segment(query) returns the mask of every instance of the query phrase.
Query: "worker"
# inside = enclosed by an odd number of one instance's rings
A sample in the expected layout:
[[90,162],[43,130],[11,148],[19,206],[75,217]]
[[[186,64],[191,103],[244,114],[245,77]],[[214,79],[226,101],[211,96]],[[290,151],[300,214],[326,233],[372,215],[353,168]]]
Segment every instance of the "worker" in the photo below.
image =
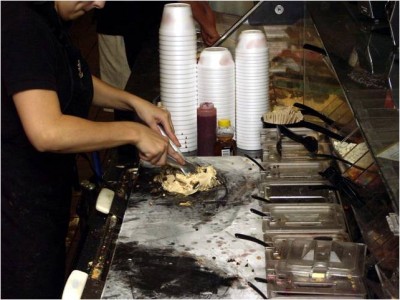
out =
[[[168,153],[181,164],[185,163],[182,157],[170,147],[168,139],[162,136],[158,126],[162,126],[171,140],[180,147],[168,111],[158,108],[147,100],[114,87],[91,75],[87,64],[69,38],[68,27],[71,22],[94,8],[101,9],[105,1],[45,1],[35,2],[1,1],[2,28],[1,59],[2,63],[1,162],[1,298],[60,298],[65,281],[65,240],[68,228],[73,174],[74,157],[76,153],[95,151],[127,144],[136,145],[141,159],[157,166],[165,165]],[[136,112],[143,123],[128,121],[96,122],[87,119],[89,107],[93,105]]]

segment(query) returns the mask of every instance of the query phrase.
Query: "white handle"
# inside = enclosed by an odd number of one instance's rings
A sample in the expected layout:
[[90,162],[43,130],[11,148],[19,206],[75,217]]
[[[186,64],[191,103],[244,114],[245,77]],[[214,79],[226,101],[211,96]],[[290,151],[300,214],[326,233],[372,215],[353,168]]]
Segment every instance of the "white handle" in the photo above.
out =
[[62,296],[62,299],[66,299],[70,300],[81,299],[84,288],[85,287],[88,276],[88,274],[84,272],[77,270],[73,270],[69,276],[64,288]]
[[111,211],[110,210],[114,196],[115,192],[107,188],[102,188],[102,189],[99,194],[96,203],[96,210],[102,213],[107,214]]

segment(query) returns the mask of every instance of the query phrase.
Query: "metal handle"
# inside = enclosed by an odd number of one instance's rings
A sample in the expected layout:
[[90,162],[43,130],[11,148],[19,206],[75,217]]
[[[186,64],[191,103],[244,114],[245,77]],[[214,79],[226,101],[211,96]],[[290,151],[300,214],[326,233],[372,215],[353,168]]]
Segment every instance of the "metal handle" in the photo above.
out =
[[173,143],[172,140],[168,137],[166,133],[162,127],[158,125],[159,130],[160,130],[162,135],[165,137],[167,137],[172,148],[177,152],[183,157],[183,155],[178,146]]
[[222,44],[238,27],[243,24],[254,11],[258,9],[259,5],[260,7],[264,1],[260,1],[257,3],[244,15],[230,28],[213,44],[212,45],[211,47],[216,47]]
[[317,117],[329,125],[332,125],[336,122],[319,112],[312,108],[308,106],[301,103],[297,103],[297,102],[292,105],[295,107],[302,109],[302,113],[312,115]]

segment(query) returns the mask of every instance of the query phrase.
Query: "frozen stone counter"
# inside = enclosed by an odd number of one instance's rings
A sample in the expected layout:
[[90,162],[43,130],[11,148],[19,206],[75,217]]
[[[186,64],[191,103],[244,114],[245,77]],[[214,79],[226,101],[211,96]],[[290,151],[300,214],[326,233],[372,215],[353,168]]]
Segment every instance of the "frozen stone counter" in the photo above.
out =
[[250,208],[261,209],[260,204],[250,196],[258,193],[257,184],[260,173],[259,167],[248,158],[238,157],[210,157],[192,158],[200,164],[212,164],[223,178],[225,185],[205,193],[199,193],[186,197],[181,197],[165,194],[154,187],[151,178],[141,174],[152,170],[140,170],[138,183],[130,197],[117,242],[115,251],[102,295],[102,299],[157,298],[214,298],[237,299],[262,298],[251,285],[255,286],[266,295],[266,284],[255,282],[254,277],[265,277],[265,250],[263,246],[253,242],[236,238],[235,233],[247,234],[262,240],[262,218],[250,212]]

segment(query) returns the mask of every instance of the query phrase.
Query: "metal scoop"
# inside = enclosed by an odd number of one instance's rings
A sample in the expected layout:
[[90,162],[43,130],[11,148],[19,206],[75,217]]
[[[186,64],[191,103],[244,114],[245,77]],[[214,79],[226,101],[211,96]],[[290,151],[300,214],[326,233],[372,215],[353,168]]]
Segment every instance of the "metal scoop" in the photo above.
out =
[[171,140],[167,135],[163,128],[160,126],[158,126],[163,136],[167,137],[172,148],[177,152],[183,157],[185,161],[185,165],[180,165],[174,158],[169,155],[167,157],[167,164],[172,167],[180,169],[184,175],[188,175],[188,174],[196,172],[197,167],[192,163],[186,160],[186,159],[180,150]]

